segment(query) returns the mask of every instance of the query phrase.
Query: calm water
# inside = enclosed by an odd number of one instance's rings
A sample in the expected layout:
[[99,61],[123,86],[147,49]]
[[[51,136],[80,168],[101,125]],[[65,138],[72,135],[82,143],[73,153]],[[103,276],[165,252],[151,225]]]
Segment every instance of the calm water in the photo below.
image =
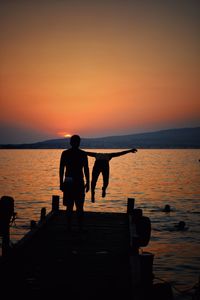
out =
[[[111,169],[110,183],[106,199],[101,198],[102,179],[100,176],[96,191],[96,203],[90,203],[90,193],[86,195],[85,209],[92,211],[103,211],[126,212],[127,197],[134,197],[136,201],[136,207],[143,209],[144,215],[150,217],[152,224],[152,234],[150,244],[142,250],[154,253],[154,275],[170,283],[177,288],[183,290],[195,284],[198,280],[200,263],[200,192],[200,150],[140,150],[135,154],[130,154],[112,159],[110,163]],[[14,197],[17,216],[16,224],[11,229],[11,237],[13,244],[29,230],[30,220],[39,220],[41,207],[46,207],[48,213],[51,208],[51,201],[52,195],[63,195],[59,190],[59,161],[62,150],[0,150],[0,165],[1,169],[0,184],[0,196],[7,195]],[[181,220],[185,221],[188,228],[186,231],[176,231],[174,225]],[[161,212],[165,204],[170,204],[173,210],[169,213]],[[89,158],[90,171],[92,168],[95,158]],[[97,150],[103,152],[109,152],[112,150]]]

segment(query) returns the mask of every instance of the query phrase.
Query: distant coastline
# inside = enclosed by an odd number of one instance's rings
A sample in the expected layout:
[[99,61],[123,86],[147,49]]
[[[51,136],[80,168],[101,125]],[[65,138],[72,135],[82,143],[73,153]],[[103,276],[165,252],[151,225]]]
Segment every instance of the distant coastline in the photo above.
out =
[[[96,138],[82,138],[81,144],[81,148],[100,149],[120,149],[129,148],[136,147],[134,148],[153,149],[200,149],[200,127],[193,128],[172,129],[136,134],[125,135],[117,136],[111,136]],[[62,139],[56,139],[43,141],[34,143],[18,144],[4,144],[0,145],[0,149],[62,149],[70,147],[69,138],[64,138]]]

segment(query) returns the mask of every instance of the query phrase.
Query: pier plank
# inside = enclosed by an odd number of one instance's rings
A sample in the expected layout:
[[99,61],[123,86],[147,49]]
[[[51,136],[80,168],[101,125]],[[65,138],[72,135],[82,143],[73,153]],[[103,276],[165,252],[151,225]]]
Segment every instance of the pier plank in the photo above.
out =
[[28,299],[44,295],[46,299],[52,295],[57,296],[66,295],[66,299],[134,299],[132,294],[131,283],[131,275],[129,258],[130,244],[128,217],[126,213],[107,213],[85,212],[84,232],[79,232],[77,224],[76,215],[73,216],[73,221],[72,232],[68,232],[65,211],[60,210],[51,216],[48,221],[28,242],[22,243],[15,253],[2,265],[3,275],[1,279],[5,292],[10,296],[20,296],[29,295]]

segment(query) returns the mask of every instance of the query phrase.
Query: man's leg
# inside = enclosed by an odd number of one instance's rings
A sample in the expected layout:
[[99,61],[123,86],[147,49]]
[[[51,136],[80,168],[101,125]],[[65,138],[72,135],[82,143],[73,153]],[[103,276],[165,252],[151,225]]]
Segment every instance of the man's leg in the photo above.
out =
[[67,230],[70,231],[71,231],[71,227],[72,217],[74,204],[74,200],[70,199],[69,198],[69,194],[66,192],[64,192],[63,195],[63,202],[66,206],[66,210],[67,224]]
[[104,165],[103,169],[102,170],[103,182],[102,193],[102,197],[105,197],[106,195],[106,188],[108,187],[109,181],[109,161],[108,164]]
[[79,228],[79,229],[81,232],[83,228],[84,214],[84,208],[83,210],[84,203],[84,199],[80,201],[80,199],[76,201],[75,200],[76,208],[77,217]]
[[95,200],[95,189],[98,178],[101,171],[101,169],[94,165],[92,172],[92,176],[91,187],[91,200],[94,204]]

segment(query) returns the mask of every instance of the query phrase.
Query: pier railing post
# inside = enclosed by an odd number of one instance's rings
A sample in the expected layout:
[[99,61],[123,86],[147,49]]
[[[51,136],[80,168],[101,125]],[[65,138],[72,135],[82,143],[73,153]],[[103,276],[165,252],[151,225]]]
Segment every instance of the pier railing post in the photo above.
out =
[[32,231],[35,227],[36,229],[37,224],[35,220],[31,220],[30,223],[30,228]]
[[46,209],[44,206],[41,210],[40,221],[44,221],[46,217]]
[[55,211],[59,211],[59,201],[60,197],[57,195],[53,195],[52,198],[52,211],[57,212]]
[[152,273],[154,255],[149,252],[144,252],[140,253],[140,247],[144,247],[148,245],[150,239],[151,227],[151,223],[148,217],[143,216],[143,212],[141,208],[134,208],[135,198],[128,198],[127,205],[127,212],[129,221],[130,243],[130,260],[132,280],[132,285],[134,292],[137,296],[136,295],[136,299],[148,299],[148,295],[152,289],[153,279],[153,271]]
[[128,198],[127,201],[127,212],[128,214],[132,214],[134,209],[135,202],[135,198]]
[[8,196],[2,196],[0,200],[0,233],[2,237],[2,256],[5,256],[10,248],[10,223],[14,215],[14,200],[12,197]]

